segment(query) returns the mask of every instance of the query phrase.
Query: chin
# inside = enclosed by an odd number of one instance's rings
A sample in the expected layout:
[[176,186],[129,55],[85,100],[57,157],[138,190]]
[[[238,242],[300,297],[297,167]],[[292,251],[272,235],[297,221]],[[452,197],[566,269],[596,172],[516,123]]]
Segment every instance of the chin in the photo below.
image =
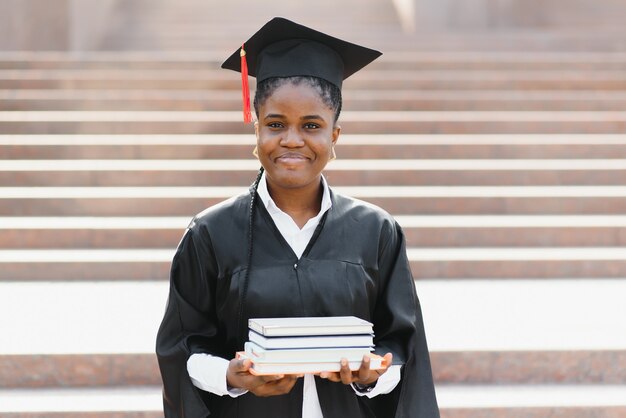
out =
[[306,182],[305,182],[293,180],[292,181],[286,180],[288,181],[283,181],[277,182],[277,186],[288,189],[295,189],[299,188],[304,187],[310,183]]
[[293,175],[297,173],[290,172],[282,175],[271,176],[276,186],[284,188],[295,189],[307,186],[316,181],[319,180],[319,176],[311,176],[307,175],[305,176]]

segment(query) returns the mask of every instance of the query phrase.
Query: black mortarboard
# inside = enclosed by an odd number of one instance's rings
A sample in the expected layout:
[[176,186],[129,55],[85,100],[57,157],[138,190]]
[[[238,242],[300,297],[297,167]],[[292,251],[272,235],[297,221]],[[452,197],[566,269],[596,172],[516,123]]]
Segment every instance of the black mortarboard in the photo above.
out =
[[[277,17],[267,23],[249,39],[245,43],[245,53],[240,48],[235,52],[222,64],[222,68],[233,70],[256,77],[258,82],[274,77],[307,76],[319,77],[335,85],[341,89],[342,81],[362,68],[380,56],[381,52],[361,46],[336,38],[286,19]],[[245,54],[245,60],[241,58]],[[244,90],[244,102],[246,93]]]

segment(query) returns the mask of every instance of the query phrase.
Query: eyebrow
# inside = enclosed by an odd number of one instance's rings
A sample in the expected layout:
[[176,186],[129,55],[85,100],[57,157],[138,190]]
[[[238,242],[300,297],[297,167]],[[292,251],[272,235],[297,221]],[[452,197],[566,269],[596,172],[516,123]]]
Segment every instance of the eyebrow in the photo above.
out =
[[[301,120],[324,120],[323,116],[317,115],[306,115],[301,118]],[[285,116],[281,114],[267,114],[264,119],[280,118],[284,118]]]
[[324,120],[324,118],[322,116],[318,115],[308,115],[301,118],[303,120]]
[[283,116],[285,115],[277,114],[267,114],[264,119],[281,118],[285,117]]

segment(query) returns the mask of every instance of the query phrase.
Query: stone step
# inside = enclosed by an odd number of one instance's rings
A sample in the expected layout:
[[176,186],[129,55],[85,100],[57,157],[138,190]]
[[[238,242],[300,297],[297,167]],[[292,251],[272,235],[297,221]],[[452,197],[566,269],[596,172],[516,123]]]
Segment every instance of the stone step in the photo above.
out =
[[[626,109],[626,94],[620,91],[500,91],[429,91],[347,90],[343,96],[343,107],[344,111],[377,110],[397,111],[410,110],[435,111],[439,110],[476,111],[492,110],[497,111],[618,111]],[[198,111],[239,110],[241,106],[240,92],[228,90],[203,92],[190,90],[23,90],[0,90],[0,111],[57,110],[159,110]]]
[[[486,159],[421,160],[399,159],[343,159],[331,162],[325,171],[326,178],[335,186],[378,186],[393,185],[397,186],[462,185],[474,186],[485,185],[544,185],[548,186],[571,185],[626,185],[626,159],[612,159],[560,160]],[[251,157],[246,160],[108,160],[0,160],[0,186],[160,186],[248,186],[259,169],[259,162]]]
[[[339,159],[368,158],[375,155],[379,158],[440,159],[567,159],[626,158],[626,135],[621,134],[595,135],[571,134],[548,134],[526,135],[522,134],[458,135],[437,134],[433,135],[364,135],[342,134],[337,149]],[[255,142],[254,136],[249,135],[42,135],[0,135],[0,158],[5,159],[148,159],[249,159]]]
[[[626,217],[617,215],[607,216],[396,216],[397,220],[404,230],[408,247],[548,247],[603,247],[626,246]],[[137,217],[127,218],[34,217],[0,217],[0,249],[111,248],[174,248],[179,242],[184,229],[190,221],[188,217],[154,218]]]
[[460,384],[478,385],[483,384],[548,384],[552,383],[567,384],[624,384],[626,379],[624,364],[626,363],[626,352],[619,350],[582,350],[564,351],[554,350],[518,351],[504,350],[502,351],[431,351],[430,353],[435,382],[439,385]]
[[[558,133],[587,134],[620,134],[626,132],[626,112],[510,112],[506,111],[496,112],[457,111],[441,112],[387,111],[342,112],[340,123],[344,131],[353,134],[415,134],[424,133],[457,134],[531,133],[554,134]],[[233,111],[204,112],[200,111],[58,111],[2,111],[0,115],[0,129],[5,134],[199,134],[252,134],[253,126],[242,123],[242,113]]]
[[[419,247],[568,247],[626,246],[626,227],[588,228],[560,228],[556,227],[534,228],[457,228],[430,228],[427,232],[419,228],[404,228],[408,245]],[[118,229],[114,230],[68,229],[22,229],[10,227],[2,230],[3,235],[0,239],[0,249],[23,248],[41,249],[62,248],[72,249],[77,248],[99,248],[103,249],[126,248],[171,248],[176,246],[180,240],[182,229],[162,230],[154,230]]]
[[[486,386],[444,385],[436,388],[442,418],[536,418],[550,416],[566,416],[570,418],[621,418],[626,411],[623,400],[626,386],[592,385]],[[160,387],[131,387],[133,388],[88,389],[16,390],[0,391],[0,400],[3,401],[0,411],[5,418],[150,418],[163,417]]]
[[[380,89],[455,90],[591,90],[623,91],[626,87],[626,78],[623,70],[567,71],[525,71],[509,70],[505,71],[485,70],[426,70],[422,71],[385,69],[387,70],[367,70],[356,74],[345,82],[344,87],[346,91],[351,89],[372,90]],[[221,70],[109,70],[90,69],[74,70],[0,70],[0,89],[127,89],[131,90],[146,89],[193,89],[197,90],[220,89],[241,90],[241,79],[233,72]],[[254,89],[254,80],[250,79],[251,88]]]
[[622,253],[625,247],[610,247],[548,248],[542,247],[522,248],[518,247],[506,248],[500,247],[492,248],[409,248],[408,252],[413,274],[416,279],[435,278],[439,279],[472,278],[509,279],[525,277],[539,279],[571,277],[605,277],[622,278],[626,276],[626,253]]
[[[508,197],[513,198],[537,198],[541,197],[580,198],[584,197],[607,198],[613,197],[620,198],[626,197],[626,186],[620,186],[339,186],[332,188],[338,193],[362,199],[394,198],[399,199],[422,198],[454,198],[463,197],[486,198]],[[226,199],[248,191],[248,186],[166,187],[104,187],[0,187],[0,199],[56,199],[61,198],[70,199],[93,198],[106,199],[139,198],[147,199],[188,198],[219,198]]]
[[[405,186],[532,186],[557,186],[626,185],[626,169],[586,170],[535,170],[531,171],[482,169],[474,170],[422,170],[416,169],[404,172],[377,169],[374,165],[360,170],[325,170],[326,179],[336,186],[384,186],[388,185]],[[117,186],[128,187],[157,186],[247,186],[255,179],[256,170],[239,171],[187,170],[166,171],[156,170],[86,171],[0,171],[0,187],[13,186],[27,187],[48,186],[60,187],[71,186],[85,187],[90,186]]]
[[[467,351],[551,351],[570,350],[575,357],[580,350],[622,350],[626,345],[626,324],[622,319],[626,311],[626,305],[621,302],[626,281],[623,274],[620,279],[612,280],[592,279],[534,280],[453,280],[449,281],[423,280],[416,281],[416,288],[422,307],[430,349],[436,351],[453,351],[461,353]],[[625,373],[626,369],[620,368],[619,375]]]
[[[403,51],[385,51],[383,56],[370,65],[370,69],[441,70],[457,69],[478,70],[578,70],[583,71],[602,70],[626,70],[626,53],[615,51],[602,52],[598,51],[571,52],[565,51],[537,51],[533,52],[515,51],[420,51],[413,48]],[[79,53],[47,51],[0,51],[0,69],[149,69],[201,69],[205,70],[218,69],[225,57],[223,50],[215,51],[191,51],[84,51]]]
[[[180,9],[163,7],[132,16],[130,21],[138,26],[134,32],[120,34],[123,39],[144,38],[157,28],[178,29],[185,35],[195,35],[197,39],[214,40],[231,39],[253,27],[259,27],[275,14],[268,9],[284,6],[285,2],[268,6],[271,2],[260,7],[243,1],[230,3],[230,8],[217,15],[209,8]],[[500,20],[507,17],[500,14],[494,19],[493,25],[487,26],[487,22],[462,21],[448,24],[449,34],[459,38],[466,33],[481,39],[497,40],[496,34],[522,40],[527,38],[553,38],[565,40],[579,36],[587,35],[592,38],[612,35],[616,37],[623,34],[624,30],[620,20],[612,20],[622,15],[611,16],[611,12],[622,13],[623,9],[621,4],[610,9],[605,8],[592,18],[580,16],[586,12],[579,7],[573,11],[560,9],[559,17],[564,17],[563,21],[555,19],[551,13],[548,20],[539,22],[537,18],[531,18],[531,22],[526,22],[523,18],[529,15],[513,18],[516,23]],[[379,1],[374,4],[348,1],[338,4],[330,1],[320,2],[318,6],[337,8],[332,16],[319,15],[316,17],[292,4],[283,9],[284,13],[297,21],[301,21],[339,37],[348,36],[354,37],[367,36],[374,38],[378,35],[390,39],[411,38],[411,34],[402,34],[396,10],[386,1]],[[437,30],[443,27],[418,28],[412,37],[420,39],[427,33],[431,33],[433,39],[445,39],[446,35]],[[353,12],[356,20],[355,25],[345,25],[345,20],[340,16]],[[160,38],[165,39],[180,39],[175,32],[168,36],[170,31],[165,31]],[[599,27],[596,18],[603,15],[608,20],[604,26]],[[246,12],[251,16],[241,17],[241,7],[246,7]],[[203,30],[208,26],[217,32]],[[425,44],[427,39],[422,39]]]
[[[587,279],[583,280],[516,280],[495,282],[488,280],[418,281],[416,285],[423,309],[430,348],[435,352],[442,351],[522,350],[623,350],[626,346],[623,317],[625,306],[621,301],[626,282],[620,280]],[[0,354],[54,354],[153,353],[154,334],[160,320],[168,289],[167,282],[114,282],[8,283],[0,283],[0,292],[3,329],[11,330],[15,338],[0,340]],[[47,315],[25,315],[36,307]],[[607,373],[624,374],[624,368],[606,369]],[[536,309],[529,312],[526,308],[530,299]],[[559,310],[554,310],[554,298],[559,299]],[[142,302],[142,309],[136,309],[137,300]],[[43,338],[57,333],[59,338]],[[74,315],[79,310],[84,315]]]
[[[372,110],[395,111],[409,110],[420,111],[470,110],[475,111],[584,111],[621,111],[626,109],[626,99],[561,100],[557,98],[546,100],[529,98],[522,101],[514,99],[449,99],[442,98],[438,99],[423,99],[404,101],[392,99],[370,100],[344,100],[343,108],[347,111],[368,111]],[[71,111],[76,110],[94,111],[101,110],[117,110],[138,111],[142,110],[161,111],[165,110],[188,111],[203,111],[238,110],[241,106],[241,100],[234,99],[227,101],[223,100],[219,101],[197,99],[131,99],[99,98],[95,96],[89,99],[80,100],[59,98],[47,99],[14,98],[0,99],[0,111],[59,110]]]
[[[545,228],[554,227],[583,228],[622,227],[626,226],[626,215],[600,216],[496,216],[490,215],[468,216],[438,216],[418,215],[406,216],[400,215],[393,218],[405,229],[414,228],[518,228]],[[66,217],[0,217],[0,229],[7,229],[14,228],[27,230],[32,229],[44,230],[51,229],[89,229],[93,230],[126,229],[164,230],[173,229],[180,230],[186,227],[191,218],[186,217]]]
[[[604,196],[563,197],[557,196],[527,197],[504,196],[474,197],[435,197],[431,196],[415,197],[365,197],[361,198],[390,212],[400,215],[413,215],[417,213],[425,215],[578,215],[620,215],[626,213],[626,196]],[[31,197],[12,197],[9,204],[0,204],[0,216],[190,216],[224,200],[228,196],[212,197],[175,196],[145,197],[122,196],[109,198],[81,196],[55,197],[50,192],[50,196],[37,198]]]
[[5,418],[42,418],[46,417],[59,418],[63,417],[74,418],[82,417],[87,418],[163,418],[161,390],[160,385],[150,387],[105,388],[95,389],[52,389],[0,390],[0,415]]
[[[374,171],[460,171],[545,171],[551,169],[555,171],[620,171],[626,169],[626,159],[611,159],[446,159],[345,159],[329,162],[327,170],[331,172],[346,172],[370,169]],[[0,172],[80,172],[88,170],[98,172],[121,171],[139,172],[146,171],[156,171],[177,172],[181,171],[204,172],[255,172],[259,165],[258,160],[251,158],[245,159],[221,159],[217,160],[191,159],[179,160],[159,159],[118,160],[108,159],[85,159],[45,160],[41,159],[27,160],[1,160]]]
[[[424,314],[430,350],[437,352],[512,351],[571,351],[574,359],[581,359],[576,351],[626,351],[626,324],[623,320],[626,309],[623,299],[626,280],[592,278],[551,280],[417,280],[416,287]],[[0,324],[14,337],[0,340],[0,353],[4,355],[45,354],[137,354],[153,353],[155,333],[160,323],[168,292],[168,283],[164,281],[86,282],[0,282]],[[598,373],[625,377],[626,368],[598,368]],[[624,360],[622,355],[613,358],[621,364]],[[46,312],[46,315],[33,315],[28,312]],[[142,309],[136,309],[137,301],[141,301]],[[531,300],[534,310],[527,309]]]
[[[103,353],[99,354],[0,354],[0,390],[22,388],[66,388],[77,387],[88,388],[103,387],[156,386],[162,384],[155,353]],[[621,355],[617,353],[607,352],[605,356],[590,353],[589,359],[603,358],[600,362]],[[30,373],[23,373],[26,369]],[[590,372],[599,373],[595,370]]]
[[[531,351],[430,351],[434,378],[437,385],[462,384],[561,384],[626,384],[626,351],[621,350]],[[126,353],[88,354],[0,354],[0,389],[34,388],[113,387],[160,385],[161,380],[156,359],[154,353]],[[30,370],[25,375],[22,370]]]
[[[402,82],[423,81],[463,81],[470,82],[490,80],[496,81],[528,81],[557,82],[578,82],[588,79],[599,81],[619,83],[626,80],[623,69],[613,70],[604,68],[592,70],[571,69],[568,65],[558,69],[546,70],[512,69],[492,70],[466,68],[444,69],[439,68],[434,70],[422,69],[397,69],[394,62],[388,62],[389,68],[379,68],[369,67],[365,70],[357,73],[349,78],[350,82],[358,80],[375,84],[391,77]],[[68,69],[24,69],[14,70],[0,69],[0,78],[3,82],[44,81],[76,82],[81,81],[118,81],[131,82],[143,80],[160,81],[182,81],[205,82],[212,80],[219,81],[241,81],[236,72],[222,70],[218,64],[207,68],[124,68],[112,69],[90,68]],[[371,84],[367,89],[372,89]]]
[[[478,36],[471,30],[452,30],[450,36],[433,36],[434,32],[429,30],[419,31],[411,35],[400,33],[400,26],[396,25],[388,34],[381,34],[377,31],[373,33],[344,33],[343,38],[387,53],[411,50],[429,52],[449,51],[510,52],[518,51],[527,52],[544,52],[551,53],[557,50],[586,53],[590,51],[609,52],[622,52],[625,48],[620,41],[625,37],[624,32],[614,27],[608,29],[617,29],[612,33],[604,31],[596,36],[590,31],[577,31],[578,33],[558,33],[551,37],[549,33],[541,32],[536,25],[529,30],[536,33],[512,36],[497,29],[479,31]],[[103,49],[112,50],[145,51],[194,51],[223,50],[223,57],[233,52],[233,39],[243,40],[241,33],[249,33],[250,26],[218,39],[205,36],[206,26],[199,27],[194,35],[177,37],[168,35],[178,31],[181,24],[163,26],[159,30],[166,33],[155,33],[156,27],[131,38],[104,41]]]
[[[626,276],[626,247],[535,247],[425,248],[409,247],[407,251],[415,279],[486,278],[511,279],[524,277],[540,279],[571,277],[609,277],[618,278]],[[72,280],[82,281],[127,280],[159,281],[167,279],[174,250],[153,248],[133,249],[14,249],[0,250],[0,281],[49,281]]]
[[[438,52],[443,51],[499,51],[506,52],[519,51],[542,52],[566,51],[579,52],[598,51],[603,52],[624,51],[621,41],[624,37],[623,30],[614,27],[597,33],[593,31],[581,31],[578,27],[571,32],[555,31],[541,31],[536,26],[527,31],[508,33],[497,30],[474,32],[470,30],[451,31],[449,36],[433,36],[433,31],[419,31],[412,36],[398,36],[399,28],[397,24],[391,36],[383,36],[377,31],[371,34],[347,33],[344,38],[385,52],[413,50]],[[221,39],[217,39],[203,35],[206,30],[206,26],[198,27],[197,36],[178,38],[168,36],[176,32],[181,25],[173,25],[165,28],[160,27],[161,36],[152,29],[146,34],[105,43],[104,48],[112,49],[148,51],[153,50],[168,51],[193,50],[191,51],[224,50],[223,57],[232,51],[233,44],[232,40],[249,31],[249,26]],[[329,29],[336,29],[339,24]],[[330,30],[336,34],[336,30]]]
[[490,386],[480,385],[474,386],[456,385],[446,386],[436,388],[442,418],[529,418],[550,417],[587,418],[591,417],[606,418],[620,418],[626,413],[625,401],[626,387],[622,386],[596,385],[574,385]]

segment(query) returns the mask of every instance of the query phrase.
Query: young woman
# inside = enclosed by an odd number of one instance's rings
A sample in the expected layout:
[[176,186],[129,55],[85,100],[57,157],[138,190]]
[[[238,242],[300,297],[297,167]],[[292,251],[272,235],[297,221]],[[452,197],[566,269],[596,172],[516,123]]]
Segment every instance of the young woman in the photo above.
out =
[[[173,260],[168,306],[157,339],[157,353],[164,385],[164,408],[166,417],[296,417],[313,418],[380,417],[417,417],[430,418],[439,416],[419,303],[416,295],[401,228],[390,215],[375,206],[334,193],[321,174],[329,160],[335,159],[335,146],[340,136],[341,84],[344,79],[379,56],[379,52],[342,41],[284,19],[274,18],[244,44],[251,75],[258,79],[255,100],[257,146],[255,150],[262,167],[248,193],[234,197],[197,215],[188,227]],[[234,359],[247,339],[247,319],[255,317],[343,316],[353,315],[374,323],[376,353],[385,356],[385,369],[372,371],[366,358],[358,371],[352,371],[342,362],[340,371],[309,375],[256,376],[250,373],[250,362]],[[240,50],[223,63],[225,68],[241,71]]]

